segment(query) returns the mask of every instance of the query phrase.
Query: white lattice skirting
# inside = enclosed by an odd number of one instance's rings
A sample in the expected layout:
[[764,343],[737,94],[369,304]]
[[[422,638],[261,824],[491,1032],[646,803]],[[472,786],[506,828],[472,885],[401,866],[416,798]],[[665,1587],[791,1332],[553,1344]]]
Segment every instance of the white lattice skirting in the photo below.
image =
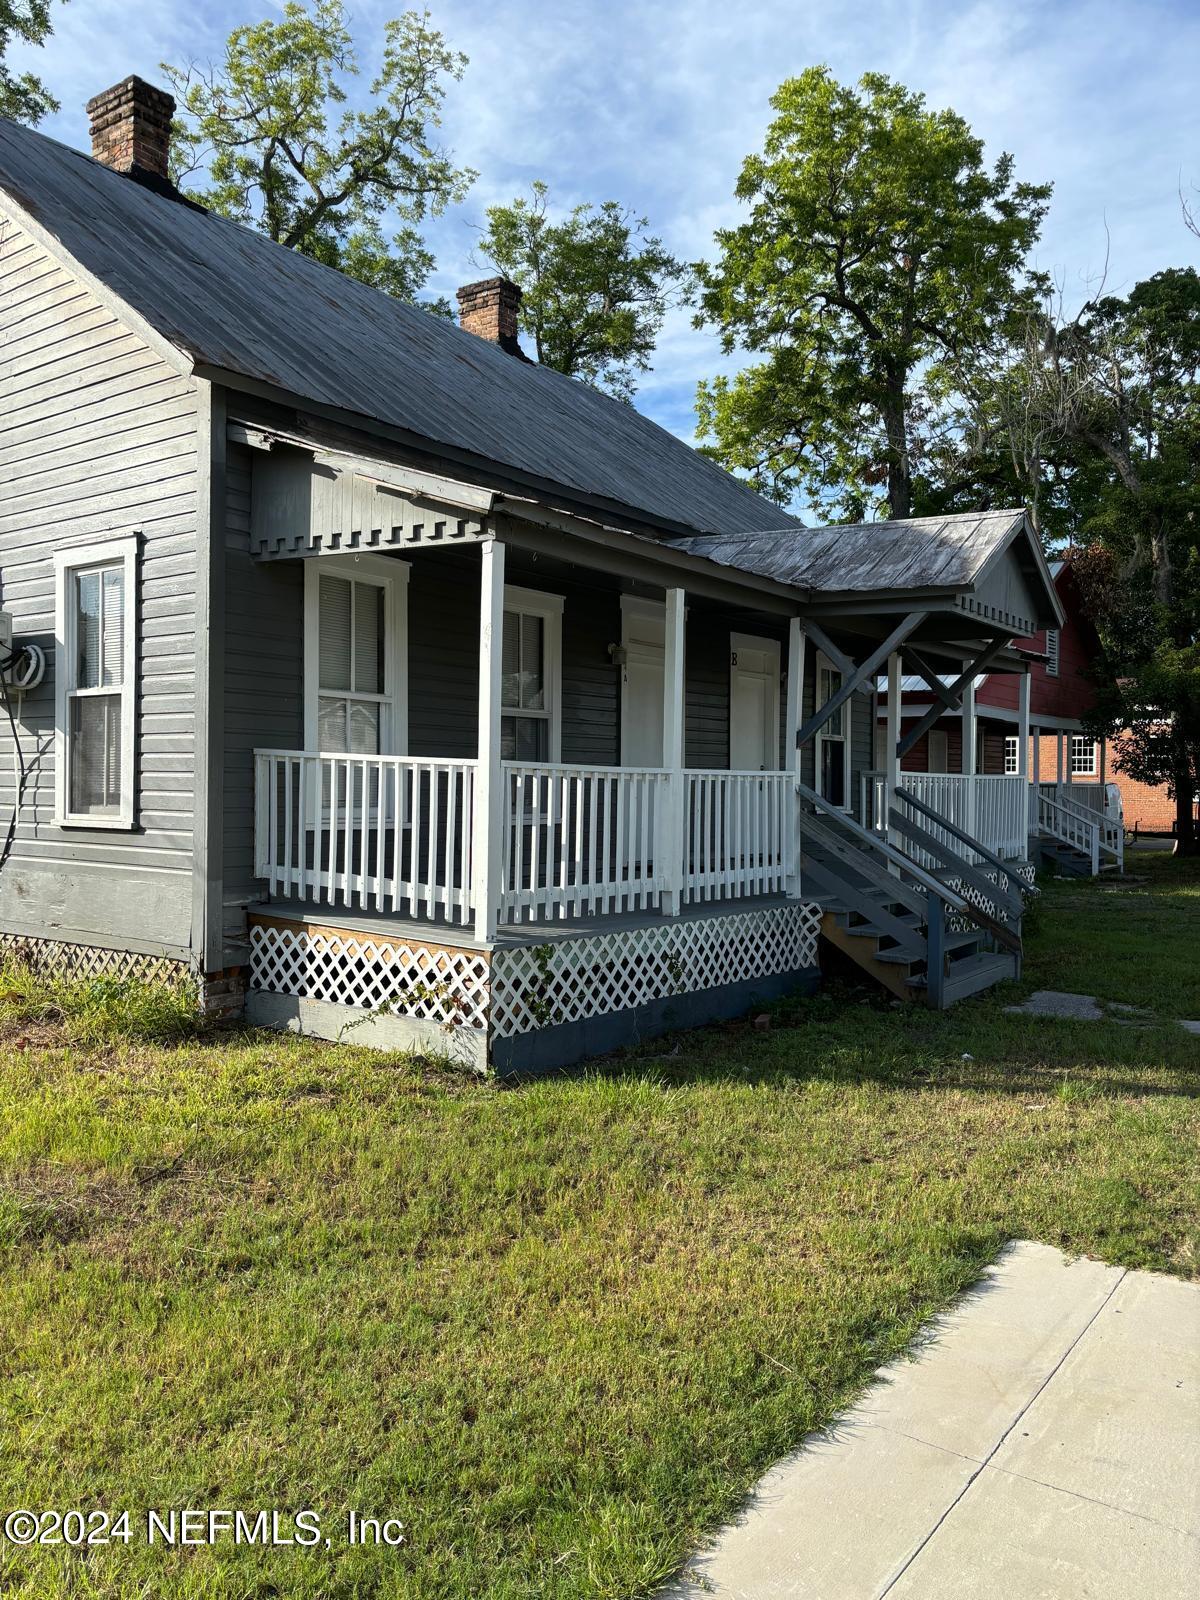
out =
[[[1002,909],[997,903],[986,898],[980,890],[958,879],[950,879],[948,885],[984,913],[994,918],[1002,917]],[[947,920],[948,929],[953,932],[970,932],[977,926],[967,917],[951,913]],[[1031,863],[1013,863],[1013,869],[1026,883],[1033,884],[1035,877],[1035,866]],[[997,868],[981,869],[985,877],[992,883],[998,883],[1000,874]]]
[[250,988],[438,1025],[450,1030],[466,1027],[501,1039],[625,1011],[658,1001],[759,978],[809,970],[816,966],[820,911],[816,905],[797,902],[778,907],[695,918],[557,940],[544,945],[500,946],[489,952],[385,940],[349,931],[311,930],[254,922],[250,930]]
[[504,1038],[563,1023],[581,1021],[729,984],[815,967],[820,915],[818,906],[797,902],[789,905],[724,916],[689,919],[582,937],[540,946],[500,947],[493,954],[491,992],[491,1024],[494,1037]]
[[486,1030],[489,987],[489,962],[487,953],[378,940],[360,934],[286,928],[252,922],[250,930],[250,988],[453,1027]]
[[165,984],[180,990],[195,986],[195,979],[188,964],[183,961],[131,952],[4,933],[0,937],[0,957],[17,961],[39,974],[76,980],[103,976]]

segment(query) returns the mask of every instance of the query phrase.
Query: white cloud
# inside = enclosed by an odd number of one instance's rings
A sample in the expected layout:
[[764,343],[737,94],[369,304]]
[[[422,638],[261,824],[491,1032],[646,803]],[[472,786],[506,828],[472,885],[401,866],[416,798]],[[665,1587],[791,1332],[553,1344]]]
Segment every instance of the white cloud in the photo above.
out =
[[[540,176],[563,203],[616,198],[644,212],[672,249],[690,259],[710,251],[713,228],[737,215],[732,190],[742,158],[759,144],[770,117],[769,97],[782,78],[823,61],[843,80],[880,69],[960,112],[985,141],[989,156],[1011,150],[1021,178],[1055,181],[1055,193],[1038,260],[1076,291],[1100,269],[1111,234],[1110,289],[1119,290],[1160,267],[1197,259],[1196,241],[1181,228],[1176,190],[1179,177],[1200,183],[1200,99],[1193,88],[1200,51],[1200,10],[1189,0],[982,0],[966,5],[950,0],[742,0],[608,0],[484,4],[482,0],[431,0],[436,24],[471,60],[465,79],[449,92],[443,133],[461,161],[481,171],[469,202],[429,227],[440,265],[436,287],[446,293],[478,271],[471,257],[486,204],[514,196]],[[192,7],[179,0],[141,0],[134,32],[127,0],[75,0],[53,12],[56,35],[46,49],[19,57],[45,76],[65,106],[45,131],[86,146],[85,98],[131,71],[156,79],[159,61],[214,57],[230,27],[277,10],[270,0]],[[683,437],[691,437],[694,383],[724,366],[716,340],[680,312],[672,318],[640,395],[641,407]],[[363,0],[352,7],[356,32],[366,42],[399,6]]]

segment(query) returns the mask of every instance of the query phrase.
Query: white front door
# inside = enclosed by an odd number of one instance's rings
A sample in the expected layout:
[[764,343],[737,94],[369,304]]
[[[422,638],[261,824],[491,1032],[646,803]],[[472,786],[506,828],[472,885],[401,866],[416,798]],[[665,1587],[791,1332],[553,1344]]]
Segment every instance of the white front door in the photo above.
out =
[[627,596],[622,598],[622,643],[625,655],[621,686],[621,765],[628,767],[662,768],[664,759],[664,734],[665,610],[662,603]]
[[730,766],[733,771],[779,770],[780,645],[775,641],[736,633],[731,635],[730,724]]

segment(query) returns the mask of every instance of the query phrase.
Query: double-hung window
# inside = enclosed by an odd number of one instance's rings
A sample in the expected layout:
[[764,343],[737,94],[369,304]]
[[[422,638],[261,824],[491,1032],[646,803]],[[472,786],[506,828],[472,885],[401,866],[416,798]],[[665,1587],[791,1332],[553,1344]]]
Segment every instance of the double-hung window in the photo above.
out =
[[1069,763],[1070,776],[1095,776],[1097,772],[1096,742],[1085,735],[1074,735],[1070,736]]
[[1019,736],[1006,736],[1004,742],[1004,771],[1006,775],[1018,775],[1020,770],[1019,755]]
[[506,585],[503,625],[501,701],[501,759],[525,763],[555,763],[561,759],[560,665],[563,597]]
[[407,740],[404,664],[406,649],[406,564],[394,558],[365,556],[315,558],[306,563],[306,746],[325,753],[367,755],[403,753]]
[[137,538],[133,535],[101,544],[56,552],[56,716],[55,723],[56,819],[59,825],[110,828],[132,828],[135,814],[135,686],[137,591]]

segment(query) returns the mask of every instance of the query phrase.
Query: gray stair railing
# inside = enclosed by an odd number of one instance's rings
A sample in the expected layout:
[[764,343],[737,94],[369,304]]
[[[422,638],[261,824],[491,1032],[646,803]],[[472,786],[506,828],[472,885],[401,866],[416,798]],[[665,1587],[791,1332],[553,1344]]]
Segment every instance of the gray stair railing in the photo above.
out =
[[[805,784],[796,782],[798,801],[812,808],[800,821],[801,836],[806,834],[838,856],[874,882],[922,917],[925,931],[926,996],[931,1008],[943,1009],[947,962],[946,943],[948,914],[970,920],[1017,956],[1018,969],[1022,950],[1018,910],[1015,933],[945,883],[884,834],[866,828]],[[824,813],[858,846],[853,850],[838,839],[836,831],[816,821],[812,812]],[[976,874],[956,857],[950,856],[956,872],[970,883]],[[1003,887],[981,878],[990,898],[1008,897]],[[934,840],[938,852],[950,853]],[[922,836],[921,849],[928,849]]]
[[[970,908],[971,919],[990,933],[995,944],[1012,952],[1017,958],[1018,978],[1023,951],[1021,928],[1024,900],[1038,895],[1038,889],[1023,878],[1015,867],[901,786],[895,792],[889,819],[891,827],[926,855],[933,857],[981,902],[995,906],[999,915],[993,918],[973,899]],[[996,879],[989,878],[981,866],[958,855],[944,839],[948,834],[996,871]],[[937,835],[905,813],[912,812],[937,826]]]

